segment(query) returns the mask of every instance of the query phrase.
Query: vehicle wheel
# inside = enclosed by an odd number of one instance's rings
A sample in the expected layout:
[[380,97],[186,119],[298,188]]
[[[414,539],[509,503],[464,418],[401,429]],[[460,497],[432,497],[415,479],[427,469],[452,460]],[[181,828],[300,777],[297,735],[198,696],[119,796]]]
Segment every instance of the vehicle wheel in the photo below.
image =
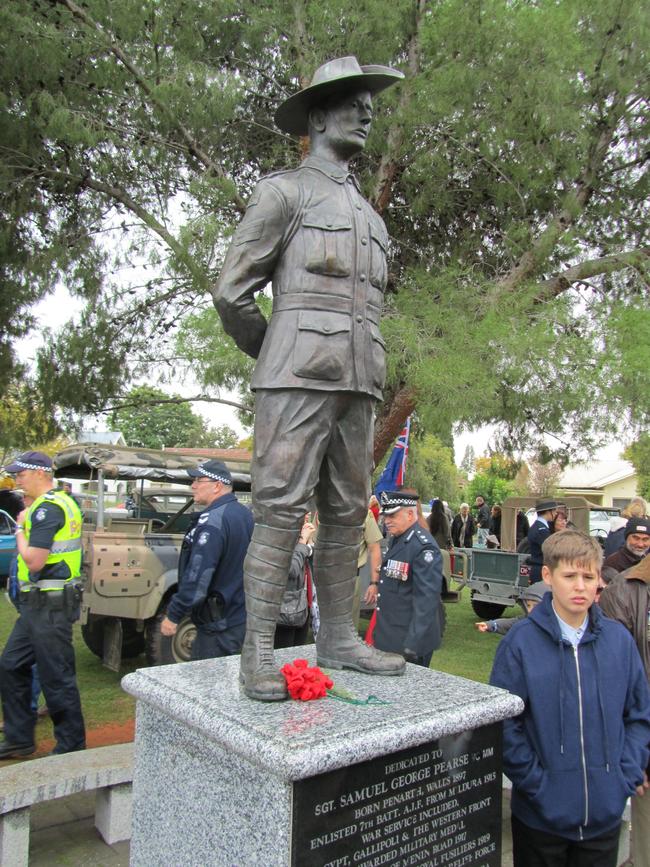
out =
[[90,614],[87,623],[81,626],[81,631],[83,639],[86,645],[91,652],[100,658],[103,656],[103,618]]
[[[135,621],[126,618],[122,618],[123,637],[122,642],[122,658],[135,658],[145,651],[145,641],[144,632],[136,630]],[[101,659],[103,655],[104,622],[106,618],[96,615],[90,614],[87,623],[81,626],[82,637],[89,650]]]
[[179,624],[176,634],[172,637],[164,637],[160,630],[160,625],[166,614],[166,603],[163,603],[155,616],[147,621],[145,626],[146,638],[146,652],[147,660],[150,665],[163,665],[189,661],[191,657],[191,650],[196,634],[196,627],[188,617],[183,618]]
[[471,603],[474,613],[482,620],[490,620],[499,618],[505,610],[506,606],[478,600],[472,598]]

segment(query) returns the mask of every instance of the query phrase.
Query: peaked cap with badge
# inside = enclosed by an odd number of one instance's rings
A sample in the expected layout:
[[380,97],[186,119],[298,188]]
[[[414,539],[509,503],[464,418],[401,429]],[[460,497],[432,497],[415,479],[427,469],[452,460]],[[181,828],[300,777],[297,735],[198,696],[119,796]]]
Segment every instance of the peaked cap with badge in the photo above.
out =
[[360,65],[356,57],[347,56],[329,61],[319,67],[315,72],[309,86],[292,95],[281,104],[276,111],[275,120],[278,127],[285,132],[295,135],[304,136],[308,134],[308,119],[311,109],[334,95],[346,93],[355,90],[368,90],[373,96],[404,78],[404,74],[394,68],[378,65]]
[[4,467],[5,472],[11,474],[16,474],[24,470],[44,470],[48,472],[52,472],[52,460],[47,454],[37,451],[29,451],[20,455],[10,464]]
[[220,482],[228,486],[232,486],[232,475],[224,462],[217,460],[208,460],[203,462],[195,469],[188,469],[187,474],[193,478],[208,478],[214,481]]
[[379,499],[382,514],[392,514],[398,511],[402,508],[417,508],[419,497],[417,494],[400,491],[381,491]]

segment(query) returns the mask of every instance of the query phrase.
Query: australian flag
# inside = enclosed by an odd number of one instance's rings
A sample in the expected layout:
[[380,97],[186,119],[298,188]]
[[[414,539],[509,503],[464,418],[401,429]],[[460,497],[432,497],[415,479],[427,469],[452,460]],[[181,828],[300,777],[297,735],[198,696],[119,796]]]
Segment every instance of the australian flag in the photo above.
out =
[[397,440],[387,464],[383,472],[376,485],[374,493],[378,497],[381,492],[385,490],[395,490],[404,484],[407,458],[410,429],[410,415],[403,429]]

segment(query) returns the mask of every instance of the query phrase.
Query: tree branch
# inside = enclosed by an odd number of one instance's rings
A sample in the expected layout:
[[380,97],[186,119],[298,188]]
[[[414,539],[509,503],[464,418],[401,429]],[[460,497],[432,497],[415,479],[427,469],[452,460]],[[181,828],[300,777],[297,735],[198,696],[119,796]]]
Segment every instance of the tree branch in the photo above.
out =
[[612,141],[614,131],[623,111],[622,102],[620,98],[613,108],[607,124],[601,128],[594,143],[587,163],[571,190],[565,197],[560,211],[552,217],[546,228],[537,236],[529,250],[524,253],[514,267],[503,277],[494,283],[496,293],[513,291],[523,282],[534,275],[549,256],[562,236],[570,227],[582,212],[593,195],[598,174]]
[[106,407],[102,409],[94,410],[97,414],[102,414],[117,411],[128,408],[139,408],[143,406],[155,406],[165,404],[180,404],[194,402],[204,402],[224,404],[230,406],[248,413],[254,413],[253,408],[234,401],[220,398],[198,395],[185,398],[179,397],[162,398],[153,400],[139,400],[135,402],[125,402]]
[[[142,72],[122,49],[117,39],[98,22],[91,17],[86,10],[77,5],[73,0],[57,0],[57,2],[66,7],[74,17],[81,21],[84,25],[94,30],[108,49],[123,65],[131,74],[140,88],[147,96],[156,108],[171,121],[187,145],[190,151],[203,165],[207,170],[223,180],[232,183],[231,179],[227,177],[222,167],[207,154],[192,134],[170,110],[168,104],[157,97],[153,89]],[[244,213],[246,204],[236,191],[232,195],[233,205],[240,214]]]
[[601,274],[608,274],[626,267],[640,267],[650,259],[650,246],[627,252],[619,253],[585,261],[569,268],[541,283],[539,287],[538,301],[546,301],[564,292],[573,284]]
[[[404,137],[404,129],[401,124],[393,123],[389,131],[386,150],[383,155],[376,174],[374,190],[370,198],[372,205],[379,214],[383,214],[391,199],[393,183],[400,167],[396,157],[403,143]],[[414,28],[407,46],[409,79],[413,79],[420,73],[420,42],[421,28],[427,5],[427,0],[417,0],[415,12]],[[396,114],[398,118],[412,99],[411,82],[402,82],[400,97]]]
[[74,175],[69,173],[43,168],[40,172],[49,177],[66,179],[75,183],[82,187],[88,187],[109,197],[123,205],[134,214],[150,229],[158,235],[186,266],[197,283],[198,287],[204,291],[208,290],[208,277],[196,264],[194,260],[183,246],[154,216],[137,202],[124,189],[100,181],[89,175]]

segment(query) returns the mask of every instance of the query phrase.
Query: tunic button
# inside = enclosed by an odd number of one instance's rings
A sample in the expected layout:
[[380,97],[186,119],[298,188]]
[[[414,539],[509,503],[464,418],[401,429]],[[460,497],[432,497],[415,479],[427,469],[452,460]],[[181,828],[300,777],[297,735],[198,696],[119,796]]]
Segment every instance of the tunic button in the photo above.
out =
[[357,210],[361,211],[362,209],[362,205],[359,203],[358,202],[355,206]]
[[361,244],[365,246],[367,243],[367,239],[364,237],[362,237],[361,240]]
[[365,282],[366,278],[366,277],[365,273],[361,273],[359,278],[361,282]]
[[363,322],[363,318],[361,315],[357,315],[356,320],[358,323],[362,323]]
[[332,329],[329,328],[331,327],[326,325],[322,327],[324,332],[328,332]]

